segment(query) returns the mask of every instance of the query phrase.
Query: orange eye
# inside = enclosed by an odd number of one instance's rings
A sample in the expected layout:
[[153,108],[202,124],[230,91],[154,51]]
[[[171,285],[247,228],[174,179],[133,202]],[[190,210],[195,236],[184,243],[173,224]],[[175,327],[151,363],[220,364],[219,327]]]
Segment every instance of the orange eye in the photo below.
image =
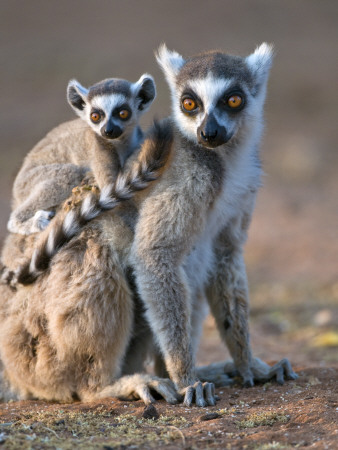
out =
[[119,110],[119,117],[123,120],[129,119],[128,118],[130,114],[128,110],[124,109],[123,108],[120,112]]
[[100,121],[101,117],[101,115],[97,112],[92,112],[90,116],[90,117],[92,121],[92,122],[96,123]]
[[187,111],[193,111],[197,106],[196,102],[191,98],[185,98],[182,103],[183,108]]
[[234,109],[240,107],[242,104],[242,97],[238,95],[232,95],[232,96],[228,98],[227,103],[229,107]]

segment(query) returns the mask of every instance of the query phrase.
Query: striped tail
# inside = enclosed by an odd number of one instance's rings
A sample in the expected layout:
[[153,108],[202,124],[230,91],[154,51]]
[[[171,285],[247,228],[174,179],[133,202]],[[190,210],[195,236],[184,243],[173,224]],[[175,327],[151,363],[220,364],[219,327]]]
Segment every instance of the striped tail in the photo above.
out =
[[1,283],[7,284],[14,288],[19,284],[27,285],[33,283],[49,266],[51,260],[58,250],[80,232],[84,225],[106,211],[114,209],[119,204],[132,198],[136,192],[146,189],[151,183],[159,178],[170,157],[173,143],[173,134],[171,125],[169,121],[155,122],[148,136],[143,144],[137,160],[133,167],[125,173],[120,173],[114,184],[104,187],[99,196],[91,193],[85,198],[80,207],[69,211],[62,220],[55,218],[48,229],[48,235],[43,235],[36,245],[31,258],[27,262],[20,266],[15,271],[11,271],[5,266],[0,266],[0,279]]

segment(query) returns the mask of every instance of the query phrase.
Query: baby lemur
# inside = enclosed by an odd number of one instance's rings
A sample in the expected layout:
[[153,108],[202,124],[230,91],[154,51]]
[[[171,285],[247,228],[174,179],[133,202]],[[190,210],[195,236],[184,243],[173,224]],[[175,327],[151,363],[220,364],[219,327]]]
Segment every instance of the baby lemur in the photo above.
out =
[[[223,340],[228,346],[233,359],[231,367],[240,373],[245,385],[250,386],[257,380],[266,380],[275,376],[279,382],[296,376],[287,360],[282,360],[271,368],[252,356],[248,323],[248,290],[243,254],[243,249],[261,175],[261,169],[258,152],[263,122],[263,109],[269,71],[272,61],[272,50],[263,43],[252,55],[243,58],[216,51],[208,52],[187,59],[163,46],[158,52],[158,59],[171,89],[173,108],[174,145],[171,160],[152,189],[138,198],[136,226],[128,227],[128,211],[122,208],[118,215],[106,214],[98,217],[57,253],[48,272],[31,285],[12,293],[7,286],[0,286],[4,300],[0,315],[0,351],[7,378],[14,389],[24,398],[32,395],[44,398],[71,399],[75,394],[83,400],[126,393],[150,400],[149,388],[154,386],[154,381],[133,375],[140,367],[135,359],[135,350],[128,345],[142,331],[134,316],[133,297],[128,282],[127,269],[132,265],[138,295],[145,306],[149,326],[160,349],[156,370],[169,375],[179,393],[183,395],[185,404],[214,405],[215,397],[212,383],[201,384],[195,366],[195,357],[206,296]],[[158,380],[155,387],[169,401],[167,381]],[[220,368],[220,364],[205,369],[203,377],[211,379]],[[5,261],[10,262],[10,251]]]
[[13,209],[8,224],[8,231],[26,235],[43,230],[49,223],[54,214],[54,209],[71,194],[72,188],[78,185],[88,171],[92,172],[100,189],[114,182],[120,169],[124,166],[127,159],[140,145],[143,139],[143,135],[139,125],[140,116],[148,109],[155,97],[156,91],[154,80],[150,75],[144,74],[135,84],[126,80],[114,78],[101,81],[87,89],[75,80],[69,82],[67,90],[67,100],[81,119],[64,123],[54,129],[29,152],[15,180],[13,190]]
[[[90,221],[94,219],[104,212],[112,210],[122,202],[129,200],[138,192],[144,190],[161,175],[163,169],[170,159],[173,137],[170,124],[164,122],[160,125],[156,120],[148,132],[146,139],[133,157],[129,159],[128,166],[123,172],[118,174],[114,183],[109,184],[103,187],[99,194],[96,189],[82,198],[76,198],[75,202],[67,201],[65,205],[65,209],[60,211],[49,227],[39,235],[34,244],[34,248],[31,254],[26,254],[24,258],[20,258],[20,264],[15,270],[11,270],[0,262],[0,282],[15,288],[18,283],[25,285],[33,283],[39,275],[47,269],[54,255],[81,230]],[[92,186],[85,186],[86,190],[91,190]],[[81,190],[78,186],[75,191]]]

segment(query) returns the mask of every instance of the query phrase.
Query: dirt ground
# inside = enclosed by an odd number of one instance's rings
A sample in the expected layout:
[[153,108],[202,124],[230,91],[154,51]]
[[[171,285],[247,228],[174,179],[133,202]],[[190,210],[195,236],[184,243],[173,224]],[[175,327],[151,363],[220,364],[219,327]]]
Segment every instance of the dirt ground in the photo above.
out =
[[[267,1],[261,0],[192,0],[130,1],[100,0],[100,8],[91,0],[21,2],[0,0],[0,85],[1,93],[0,124],[1,145],[0,160],[0,244],[5,235],[10,206],[11,186],[25,154],[52,127],[73,117],[64,97],[68,80],[75,77],[86,86],[111,75],[136,81],[145,71],[155,76],[159,94],[145,124],[155,115],[161,117],[169,113],[168,89],[153,56],[153,51],[162,41],[186,56],[213,47],[244,55],[252,51],[257,44],[266,41],[275,43],[276,56],[270,79],[266,113],[266,129],[262,147],[263,166],[266,172],[258,199],[246,249],[246,254],[251,296],[251,337],[255,355],[271,363],[285,357],[289,358],[300,377],[281,386],[274,382],[244,390],[241,386],[217,389],[220,399],[215,407],[187,409],[180,405],[170,406],[159,400],[155,406],[160,418],[152,420],[142,418],[144,407],[140,402],[125,403],[112,398],[98,403],[64,405],[39,401],[0,403],[0,449],[64,449],[195,448],[268,449],[299,448],[338,449],[338,398],[337,385],[338,363],[338,239],[337,222],[338,200],[338,160],[337,143],[338,65],[335,57],[338,38],[338,3],[330,0]],[[220,340],[212,318],[207,318],[197,363],[204,364],[227,359],[229,355]]]
[[[0,448],[9,449],[123,449],[142,448],[195,449],[284,449],[295,448],[336,449],[338,441],[338,389],[337,336],[335,332],[338,315],[337,300],[338,284],[333,292],[324,290],[318,298],[325,298],[324,306],[310,300],[306,308],[292,299],[300,298],[300,292],[282,292],[278,285],[273,288],[274,293],[261,286],[252,292],[256,303],[251,316],[252,341],[255,354],[272,364],[282,357],[289,357],[300,378],[295,381],[287,381],[282,387],[274,381],[249,388],[242,388],[238,379],[236,386],[216,389],[220,399],[215,407],[201,408],[196,407],[188,408],[178,405],[171,406],[159,399],[155,405],[159,418],[143,419],[144,405],[140,402],[125,402],[110,398],[103,401],[87,404],[61,404],[38,401],[13,402],[0,404]],[[209,315],[206,322],[198,360],[201,365],[229,357],[220,341],[212,319]],[[264,300],[278,296],[278,305],[283,295],[283,307],[277,307],[272,303],[267,308]]]
[[312,368],[296,366],[299,376],[297,381],[287,382],[283,387],[272,382],[244,390],[239,386],[217,389],[220,399],[215,407],[201,408],[186,408],[180,405],[170,406],[159,400],[155,405],[155,410],[151,412],[152,418],[143,418],[145,406],[140,402],[125,402],[109,399],[100,402],[87,404],[51,404],[40,401],[24,401],[5,404],[0,408],[0,446],[5,449],[130,449],[134,448],[201,449],[284,449],[295,448],[336,449],[338,440],[338,416],[337,368]]

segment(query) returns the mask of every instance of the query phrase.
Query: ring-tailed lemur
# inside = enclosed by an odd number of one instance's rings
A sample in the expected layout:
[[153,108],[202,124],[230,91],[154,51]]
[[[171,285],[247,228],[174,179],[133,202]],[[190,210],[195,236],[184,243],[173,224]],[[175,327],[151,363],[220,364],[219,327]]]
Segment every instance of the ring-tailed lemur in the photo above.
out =
[[14,271],[9,269],[5,266],[0,267],[0,281],[15,288],[18,283],[25,285],[33,283],[39,275],[47,269],[51,260],[57,251],[79,233],[85,224],[97,217],[102,213],[113,209],[122,202],[131,199],[136,192],[146,189],[150,183],[158,178],[169,160],[172,146],[173,138],[172,130],[169,122],[155,122],[136,155],[130,160],[127,168],[117,175],[115,182],[104,186],[100,193],[88,193],[81,204],[76,208],[71,209],[64,215],[59,213],[48,228],[40,234],[35,244],[32,255]]
[[54,129],[29,152],[15,180],[13,190],[13,209],[8,224],[8,230],[13,233],[26,234],[35,233],[46,228],[54,214],[54,209],[71,194],[72,188],[80,184],[86,172],[92,171],[99,188],[112,184],[129,156],[139,147],[143,139],[143,135],[139,125],[140,116],[148,109],[155,97],[156,91],[154,80],[150,75],[144,73],[136,83],[114,78],[101,81],[87,89],[74,79],[70,81],[67,88],[67,98],[69,103],[81,119],[64,123]]
[[[185,394],[185,404],[190,405],[194,398],[198,405],[210,404],[208,393],[198,381],[195,370],[195,358],[196,346],[191,337],[193,330],[200,328],[198,305],[205,292],[222,338],[229,348],[235,367],[242,377],[245,385],[252,386],[255,379],[260,379],[267,368],[261,365],[261,371],[256,367],[257,359],[253,359],[249,339],[248,312],[248,291],[243,249],[255,201],[256,193],[260,185],[261,169],[259,150],[263,120],[263,110],[269,71],[272,61],[272,47],[263,43],[254,53],[245,58],[212,51],[187,59],[163,46],[159,50],[157,58],[171,89],[173,118],[176,131],[172,163],[152,192],[143,202],[136,228],[133,249],[134,267],[138,291],[146,306],[148,320],[162,352],[166,368],[180,393]],[[283,382],[284,376],[293,379],[297,376],[283,359],[278,365],[278,380]],[[275,376],[275,368],[268,375]]]
[[[23,397],[33,395],[42,398],[71,399],[74,394],[84,399],[113,395],[136,395],[151,402],[149,387],[153,387],[167,399],[166,384],[162,379],[152,384],[140,376],[116,378],[122,361],[130,357],[126,345],[138,330],[133,330],[133,311],[131,294],[126,285],[125,267],[133,264],[138,292],[147,309],[148,322],[159,345],[168,371],[178,390],[185,395],[185,404],[190,405],[194,400],[197,405],[214,404],[215,398],[212,384],[200,384],[195,371],[195,354],[205,289],[222,336],[229,346],[234,362],[230,370],[237,369],[247,384],[276,377],[281,383],[285,377],[296,378],[289,363],[283,360],[271,369],[251,355],[248,328],[248,293],[242,250],[260,176],[258,153],[266,85],[271,61],[271,49],[264,44],[247,58],[234,57],[220,52],[209,52],[186,60],[175,52],[162,48],[158,56],[172,90],[175,127],[175,145],[172,160],[151,192],[142,198],[135,232],[119,224],[117,215],[106,215],[95,221],[55,256],[51,272],[31,286],[11,293],[6,285],[0,288],[7,301],[2,302],[1,355],[9,382]],[[204,369],[204,377],[212,377],[221,367]],[[130,242],[134,239],[133,247],[129,255]],[[120,248],[120,257],[115,253]]]

